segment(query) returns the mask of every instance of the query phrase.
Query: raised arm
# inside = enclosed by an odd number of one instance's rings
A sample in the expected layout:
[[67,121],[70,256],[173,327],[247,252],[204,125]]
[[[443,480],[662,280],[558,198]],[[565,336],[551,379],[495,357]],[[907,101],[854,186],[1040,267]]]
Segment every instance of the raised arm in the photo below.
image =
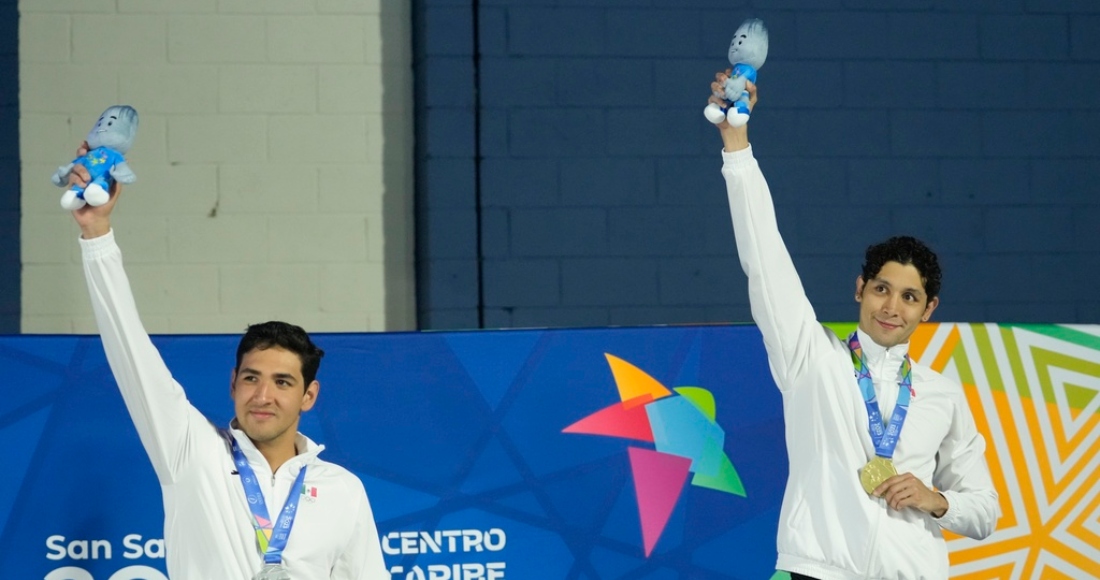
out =
[[[717,125],[724,143],[722,172],[725,179],[739,258],[748,279],[750,300],[753,317],[762,334],[779,388],[784,391],[796,383],[795,377],[808,368],[815,348],[828,348],[826,330],[818,323],[779,231],[770,190],[753,154],[747,135],[747,125],[735,128],[724,122]],[[757,103],[756,85],[749,83],[750,109]]]
[[[121,193],[121,187],[115,181],[109,202],[99,207],[88,205],[72,213],[82,232],[80,243],[82,249],[84,270],[94,312],[107,358],[128,410],[160,481],[165,484],[174,481],[187,453],[187,437],[193,425],[208,426],[202,415],[189,404],[181,387],[174,380],[141,323],[110,223],[110,215]],[[85,185],[89,176],[84,168],[77,166],[70,178],[79,185]],[[217,437],[210,428],[210,437]]]

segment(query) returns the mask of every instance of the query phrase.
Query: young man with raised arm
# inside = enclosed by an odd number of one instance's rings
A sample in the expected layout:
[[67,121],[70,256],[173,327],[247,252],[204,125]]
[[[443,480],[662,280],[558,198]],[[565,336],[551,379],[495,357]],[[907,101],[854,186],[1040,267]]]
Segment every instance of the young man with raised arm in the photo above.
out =
[[[82,232],[80,242],[86,279],[106,355],[129,412],[162,487],[168,574],[175,580],[388,580],[372,511],[361,481],[348,470],[317,458],[323,448],[297,431],[300,415],[315,404],[320,386],[315,378],[323,353],[300,327],[278,322],[251,325],[242,339],[231,374],[230,389],[236,416],[227,429],[215,426],[190,404],[142,326],[109,218],[121,193],[116,183],[108,203],[98,207],[88,205],[72,212]],[[89,177],[77,167],[71,181],[83,185]]]
[[[723,167],[739,258],[748,279],[752,314],[764,340],[772,373],[783,399],[789,476],[780,513],[777,568],[791,573],[793,577],[826,580],[885,579],[947,579],[949,566],[943,529],[979,540],[992,534],[999,514],[998,498],[984,457],[985,442],[977,430],[961,385],[926,367],[910,361],[907,343],[920,322],[927,321],[939,303],[940,269],[935,255],[921,241],[900,236],[868,248],[861,274],[855,279],[854,298],[859,305],[858,330],[843,340],[819,323],[778,230],[771,194],[748,141],[747,126],[737,128],[721,123]],[[751,104],[756,105],[756,86],[749,85]]]

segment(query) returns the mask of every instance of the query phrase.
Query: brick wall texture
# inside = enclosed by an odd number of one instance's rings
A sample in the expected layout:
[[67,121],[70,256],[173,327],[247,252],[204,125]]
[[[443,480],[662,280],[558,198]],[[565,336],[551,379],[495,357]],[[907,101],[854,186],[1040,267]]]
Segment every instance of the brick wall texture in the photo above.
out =
[[748,16],[763,18],[770,30],[770,54],[759,76],[761,103],[750,124],[750,140],[772,187],[782,232],[821,320],[854,319],[854,286],[865,247],[890,235],[909,234],[925,239],[940,254],[946,278],[937,320],[1100,323],[1100,2],[1047,0],[870,2],[858,0],[496,1],[465,2],[424,0],[417,11],[418,147],[420,318],[424,327],[621,325],[750,320],[745,280],[737,261],[720,170],[720,137],[701,115],[711,77],[723,66],[732,31]]
[[237,333],[250,323],[273,319],[289,320],[315,332],[415,329],[413,246],[411,6],[397,1],[298,0],[22,0],[18,7],[21,193],[22,331],[32,333],[94,332],[79,264],[78,230],[58,204],[60,192],[47,181],[58,165],[66,163],[101,111],[111,104],[131,104],[141,114],[139,134],[128,159],[139,180],[127,187],[113,221],[147,328],[156,333]]

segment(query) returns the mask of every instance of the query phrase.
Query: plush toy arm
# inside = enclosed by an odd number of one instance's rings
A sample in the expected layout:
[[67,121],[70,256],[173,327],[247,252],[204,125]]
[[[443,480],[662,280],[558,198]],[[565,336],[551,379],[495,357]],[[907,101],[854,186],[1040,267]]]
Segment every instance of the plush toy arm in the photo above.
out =
[[124,161],[114,165],[110,170],[110,175],[117,181],[121,183],[128,184],[133,183],[136,179],[136,175],[129,167],[127,163]]
[[74,166],[74,162],[64,166],[60,166],[57,171],[51,178],[52,183],[59,187],[68,187],[68,178]]

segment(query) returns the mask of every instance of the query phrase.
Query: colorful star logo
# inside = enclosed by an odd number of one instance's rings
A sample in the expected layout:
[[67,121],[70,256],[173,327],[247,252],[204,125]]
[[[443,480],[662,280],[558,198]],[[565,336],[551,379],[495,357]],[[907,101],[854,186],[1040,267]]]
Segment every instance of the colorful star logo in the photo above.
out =
[[635,488],[646,558],[650,555],[664,530],[685,485],[689,473],[693,473],[691,484],[745,497],[745,490],[737,472],[724,450],[725,433],[715,420],[715,403],[713,395],[701,387],[681,386],[670,390],[639,368],[624,360],[605,353],[622,401],[596,412],[565,428],[562,432],[618,437],[654,443],[657,450],[630,446],[628,451]]

